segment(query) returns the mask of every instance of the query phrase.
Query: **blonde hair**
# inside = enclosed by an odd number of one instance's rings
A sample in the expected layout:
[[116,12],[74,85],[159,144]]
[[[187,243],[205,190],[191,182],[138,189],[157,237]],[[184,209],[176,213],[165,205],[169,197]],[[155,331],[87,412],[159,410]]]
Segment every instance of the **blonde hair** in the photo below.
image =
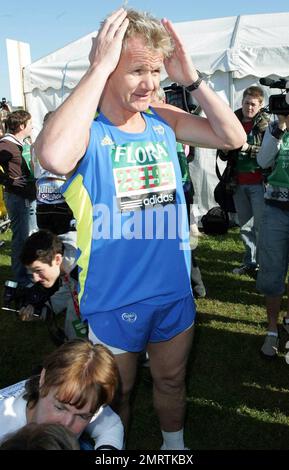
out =
[[60,402],[69,404],[79,409],[83,407],[90,401],[92,396],[91,412],[94,413],[103,405],[111,403],[114,397],[118,383],[118,371],[115,359],[112,353],[105,346],[98,344],[94,346],[90,340],[78,338],[67,342],[54,351],[44,360],[43,365],[45,372],[43,383],[39,387],[39,381],[35,383],[35,378],[28,383],[26,388],[27,392],[24,397],[28,402],[29,408],[33,408],[36,404],[39,398],[47,396],[52,387],[56,387],[56,397]]
[[127,48],[127,43],[130,38],[138,36],[144,39],[146,46],[150,49],[157,52],[161,52],[165,58],[169,57],[172,53],[174,47],[173,42],[169,34],[159,20],[147,12],[143,12],[132,9],[127,9],[127,18],[129,22],[123,41],[123,49]]

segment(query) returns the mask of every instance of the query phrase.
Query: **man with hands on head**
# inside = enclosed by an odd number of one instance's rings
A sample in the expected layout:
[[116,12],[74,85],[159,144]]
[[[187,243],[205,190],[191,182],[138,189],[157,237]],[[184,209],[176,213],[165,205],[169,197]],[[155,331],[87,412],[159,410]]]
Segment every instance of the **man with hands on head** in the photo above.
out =
[[[103,22],[89,54],[90,66],[73,92],[51,117],[35,143],[36,152],[43,167],[53,172],[70,176],[64,187],[65,198],[72,209],[77,222],[79,257],[79,297],[81,314],[88,320],[90,340],[107,345],[116,357],[122,383],[120,415],[127,426],[129,417],[129,400],[136,375],[138,352],[148,349],[154,385],[154,405],[158,414],[163,438],[162,449],[184,449],[183,431],[185,410],[185,372],[193,335],[195,308],[190,285],[190,249],[181,249],[188,238],[185,202],[176,150],[176,139],[187,144],[228,150],[242,146],[247,137],[230,108],[202,81],[171,22],[165,18],[160,22],[149,14],[120,8]],[[159,87],[161,69],[164,65],[171,80],[187,87],[192,92],[208,118],[197,117],[168,104],[150,105],[153,95]],[[171,222],[159,217],[155,227],[153,215],[159,216],[165,211],[175,215],[175,223],[179,228],[173,238],[169,232]],[[101,237],[98,213],[104,210],[114,211],[112,222],[109,217],[103,217],[106,235]],[[137,233],[132,236],[133,225]]]
[[[265,206],[261,223],[259,245],[260,267],[257,278],[257,289],[265,295],[268,324],[267,333],[261,351],[262,355],[267,358],[275,358],[278,352],[278,319],[281,306],[282,297],[286,287],[285,284],[288,271],[289,255],[289,116],[278,115],[278,119],[268,125],[261,148],[257,156],[257,161],[262,168],[272,168],[272,172],[268,178],[265,195]],[[287,312],[283,319],[283,327],[289,334],[289,302],[288,300]]]

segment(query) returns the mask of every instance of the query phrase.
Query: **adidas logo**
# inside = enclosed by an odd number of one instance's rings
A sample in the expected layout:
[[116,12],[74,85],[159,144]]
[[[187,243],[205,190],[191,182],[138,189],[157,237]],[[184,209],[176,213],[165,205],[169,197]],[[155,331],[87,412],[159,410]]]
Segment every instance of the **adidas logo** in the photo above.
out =
[[160,125],[156,126],[153,126],[154,131],[158,134],[160,135],[164,135],[164,127]]
[[101,144],[102,146],[113,145],[114,143],[109,136],[106,136],[102,139]]
[[143,199],[143,203],[145,206],[154,205],[158,204],[165,203],[173,202],[174,198],[174,195],[172,194],[160,194],[159,196],[155,195],[154,195],[151,197]]

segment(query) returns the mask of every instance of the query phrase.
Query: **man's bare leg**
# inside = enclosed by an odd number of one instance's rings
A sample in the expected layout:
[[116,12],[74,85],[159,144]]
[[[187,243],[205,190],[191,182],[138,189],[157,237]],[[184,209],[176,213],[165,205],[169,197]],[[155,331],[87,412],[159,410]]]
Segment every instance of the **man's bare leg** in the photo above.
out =
[[130,415],[130,397],[135,381],[137,366],[137,362],[139,353],[128,352],[121,354],[115,356],[119,371],[121,384],[120,391],[120,399],[117,405],[116,411],[120,416],[127,433],[129,423]]
[[268,322],[268,331],[277,333],[278,331],[278,320],[281,304],[282,296],[270,297],[266,296],[265,301],[266,299],[266,307]]
[[151,371],[154,382],[154,405],[158,415],[162,432],[163,431],[171,433],[183,430],[186,404],[185,379],[187,361],[192,344],[194,327],[170,339],[172,340],[156,343],[149,343],[148,348]]

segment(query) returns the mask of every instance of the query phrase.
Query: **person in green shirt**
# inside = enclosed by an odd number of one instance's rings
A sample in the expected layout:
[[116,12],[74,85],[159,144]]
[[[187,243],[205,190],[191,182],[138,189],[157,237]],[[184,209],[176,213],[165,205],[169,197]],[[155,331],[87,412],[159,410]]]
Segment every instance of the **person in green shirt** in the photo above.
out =
[[[259,246],[260,260],[260,267],[257,278],[257,289],[265,295],[268,324],[267,333],[260,352],[267,358],[275,358],[278,352],[278,319],[281,306],[282,297],[286,288],[286,279],[288,271],[289,255],[289,116],[280,115],[276,121],[269,125],[266,131],[262,145],[257,158],[259,165],[263,168],[272,168],[272,172],[268,178],[265,195],[265,205],[260,228]],[[289,300],[287,306],[287,312],[283,319],[283,327],[289,335]]]

